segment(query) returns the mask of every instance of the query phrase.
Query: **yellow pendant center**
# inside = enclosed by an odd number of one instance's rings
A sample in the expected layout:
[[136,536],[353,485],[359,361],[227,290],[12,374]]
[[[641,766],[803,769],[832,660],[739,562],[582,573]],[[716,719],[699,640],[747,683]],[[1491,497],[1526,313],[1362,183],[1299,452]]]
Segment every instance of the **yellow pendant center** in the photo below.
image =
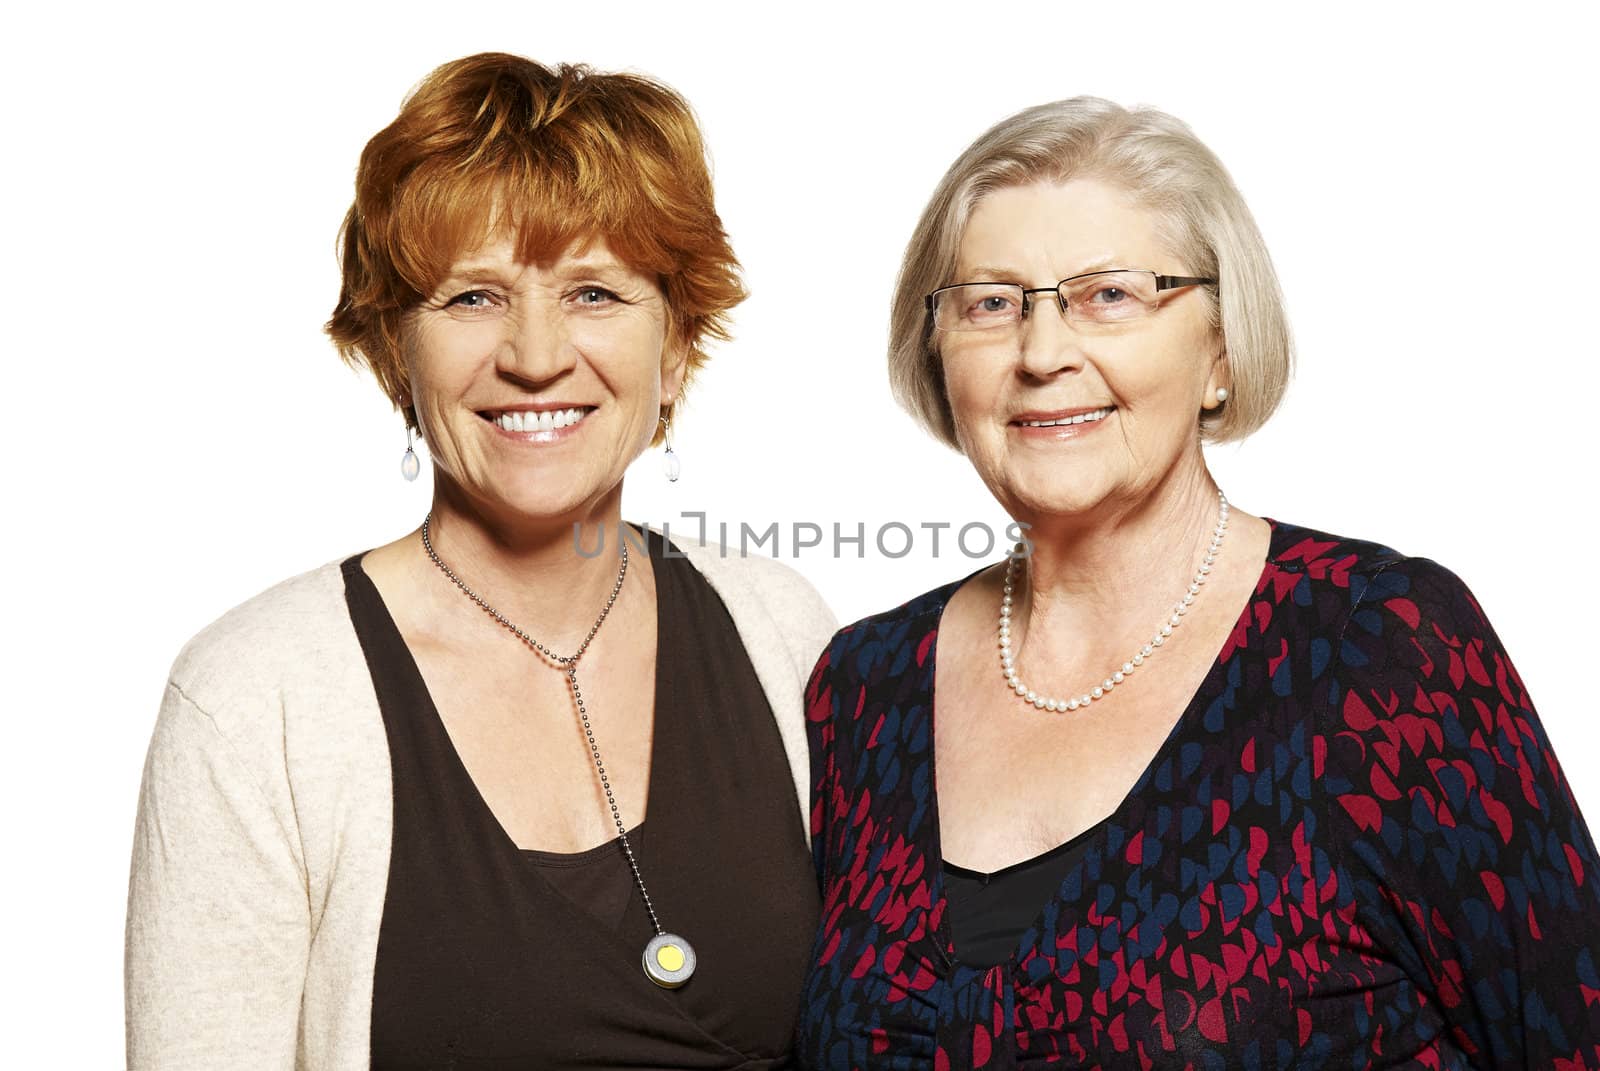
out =
[[665,971],[674,972],[682,968],[685,961],[684,953],[678,946],[671,944],[665,944],[656,951],[657,964]]

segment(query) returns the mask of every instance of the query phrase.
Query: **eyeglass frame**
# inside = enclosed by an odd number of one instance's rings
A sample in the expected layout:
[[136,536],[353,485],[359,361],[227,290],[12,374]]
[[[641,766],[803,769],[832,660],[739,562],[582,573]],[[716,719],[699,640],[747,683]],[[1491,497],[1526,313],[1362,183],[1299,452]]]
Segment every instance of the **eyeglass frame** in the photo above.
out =
[[[967,282],[951,284],[937,288],[925,297],[925,307],[930,328],[936,330],[951,330],[938,327],[934,319],[936,298],[942,292],[968,286],[1016,286],[1022,293],[1022,310],[1017,323],[1026,319],[1032,307],[1032,294],[1055,293],[1062,314],[1071,320],[1066,297],[1061,288],[1070,282],[1099,275],[1125,273],[1152,274],[1156,279],[1156,293],[1195,285],[1217,285],[1219,280],[1213,278],[1166,275],[1147,269],[1115,268],[1082,273],[1059,281],[1054,287],[1040,288],[1028,288],[1015,283],[983,282]],[[989,328],[975,328],[979,331]]]

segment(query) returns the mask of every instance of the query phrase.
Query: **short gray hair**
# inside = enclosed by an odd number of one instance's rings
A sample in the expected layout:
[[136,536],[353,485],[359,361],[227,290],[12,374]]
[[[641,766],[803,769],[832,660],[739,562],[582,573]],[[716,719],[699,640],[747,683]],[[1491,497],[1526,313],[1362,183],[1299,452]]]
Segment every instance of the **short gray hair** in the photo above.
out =
[[889,357],[890,384],[899,403],[941,441],[959,450],[934,334],[926,312],[925,296],[952,279],[965,226],[975,205],[993,191],[1039,182],[1060,182],[1075,177],[1093,177],[1117,186],[1162,216],[1161,233],[1183,264],[1176,271],[1219,279],[1216,289],[1203,288],[1228,356],[1232,380],[1226,404],[1199,417],[1199,433],[1209,442],[1241,440],[1265,423],[1282,399],[1292,369],[1293,348],[1276,273],[1252,215],[1222,163],[1182,121],[1151,107],[1126,108],[1101,98],[1081,96],[1032,107],[1000,122],[979,137],[947,170],[924,211],[905,252],[892,303]]

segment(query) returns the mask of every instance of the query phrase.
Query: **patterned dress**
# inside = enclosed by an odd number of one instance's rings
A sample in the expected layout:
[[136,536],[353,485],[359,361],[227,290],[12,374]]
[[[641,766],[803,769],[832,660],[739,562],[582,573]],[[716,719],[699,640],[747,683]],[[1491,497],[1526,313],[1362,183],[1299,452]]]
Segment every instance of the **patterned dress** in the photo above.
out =
[[813,766],[813,849],[824,905],[802,1000],[797,1055],[805,1068],[1085,1068],[1258,1069],[1477,1068],[1600,1069],[1600,858],[1524,687],[1470,591],[1446,568],[1375,545],[1272,522],[1271,550],[1253,596],[1196,694],[1126,798],[1105,821],[1006,963],[979,969],[956,961],[942,894],[933,739],[933,690],[938,620],[960,580],[839,631],[817,665],[806,692]]

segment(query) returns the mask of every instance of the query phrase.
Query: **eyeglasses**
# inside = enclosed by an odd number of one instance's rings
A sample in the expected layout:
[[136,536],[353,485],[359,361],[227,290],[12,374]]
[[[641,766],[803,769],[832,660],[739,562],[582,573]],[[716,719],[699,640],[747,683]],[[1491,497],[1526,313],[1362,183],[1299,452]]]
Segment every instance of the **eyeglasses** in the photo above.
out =
[[1110,326],[1135,322],[1148,316],[1160,306],[1159,292],[1190,286],[1216,284],[1216,279],[1164,275],[1148,270],[1119,269],[1094,272],[1068,278],[1050,288],[1026,288],[1019,284],[990,282],[954,284],[935,290],[924,299],[935,329],[959,332],[987,330],[1019,324],[1030,311],[1033,294],[1055,294],[1068,320],[1078,324]]

